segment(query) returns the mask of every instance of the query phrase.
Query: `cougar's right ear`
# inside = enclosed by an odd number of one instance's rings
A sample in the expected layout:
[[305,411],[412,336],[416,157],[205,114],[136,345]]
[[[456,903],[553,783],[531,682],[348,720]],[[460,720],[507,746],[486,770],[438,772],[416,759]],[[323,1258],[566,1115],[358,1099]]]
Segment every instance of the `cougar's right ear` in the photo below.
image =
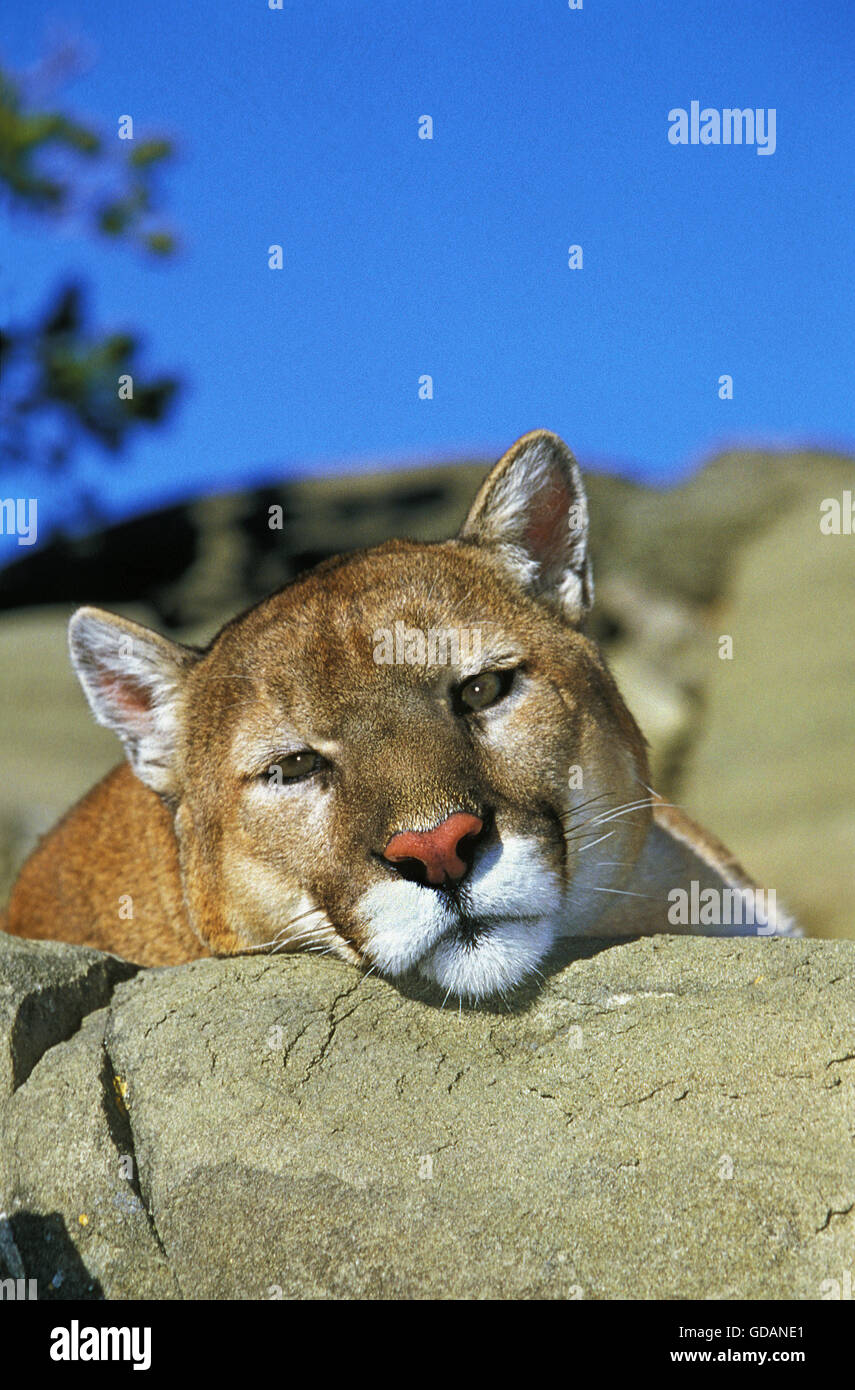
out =
[[69,644],[72,663],[97,721],[119,735],[128,760],[139,779],[157,793],[168,796],[176,791],[175,759],[177,736],[182,711],[185,676],[199,658],[199,653],[170,641],[137,623],[96,608],[83,607],[74,614],[69,625]]

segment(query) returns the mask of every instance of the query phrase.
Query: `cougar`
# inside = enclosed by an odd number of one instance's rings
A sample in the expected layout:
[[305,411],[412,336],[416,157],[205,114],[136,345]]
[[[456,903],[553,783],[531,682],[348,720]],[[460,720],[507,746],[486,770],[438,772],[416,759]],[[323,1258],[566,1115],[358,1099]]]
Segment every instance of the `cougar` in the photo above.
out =
[[681,917],[673,903],[725,895],[737,909],[759,891],[721,843],[650,789],[645,742],[598,649],[582,630],[594,596],[588,551],[588,510],[580,472],[568,447],[553,433],[535,430],[514,444],[487,476],[457,537],[437,544],[397,540],[325,561],[225,625],[204,650],[176,644],[131,621],[91,607],[79,608],[70,622],[70,656],[97,721],[118,733],[127,758],[77,804],[31,854],[13,889],[5,929],[17,935],[85,943],[149,966],[251,952],[320,950],[394,978],[414,971],[455,997],[476,1000],[511,990],[539,970],[561,936],[795,931],[772,912]]

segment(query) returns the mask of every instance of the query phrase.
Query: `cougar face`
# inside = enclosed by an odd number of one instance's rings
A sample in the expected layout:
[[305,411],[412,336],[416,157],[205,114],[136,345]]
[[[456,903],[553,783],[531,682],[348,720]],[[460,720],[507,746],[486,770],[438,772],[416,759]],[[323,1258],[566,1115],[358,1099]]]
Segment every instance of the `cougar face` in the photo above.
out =
[[587,511],[579,473],[566,445],[539,431],[520,440],[489,475],[458,538],[435,546],[399,541],[323,564],[226,626],[203,653],[177,646],[127,621],[85,608],[72,620],[71,653],[96,715],[120,733],[135,773],[172,808],[187,910],[196,929],[214,951],[325,949],[394,977],[414,969],[452,995],[476,999],[512,988],[538,968],[559,934],[590,929],[608,891],[624,882],[648,829],[649,809],[610,824],[608,864],[590,852],[611,809],[644,800],[647,772],[643,741],[594,645],[577,629],[593,599],[586,547]]

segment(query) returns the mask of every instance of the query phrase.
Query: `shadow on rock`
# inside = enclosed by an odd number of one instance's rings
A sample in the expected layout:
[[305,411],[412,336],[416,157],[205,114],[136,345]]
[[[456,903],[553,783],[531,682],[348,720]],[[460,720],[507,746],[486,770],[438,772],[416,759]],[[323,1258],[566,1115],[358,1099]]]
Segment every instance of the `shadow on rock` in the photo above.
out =
[[526,1014],[534,1007],[548,979],[576,961],[590,959],[609,949],[639,939],[627,936],[618,938],[577,937],[561,939],[541,964],[535,974],[509,994],[496,996],[476,1002],[462,1002],[439,987],[426,981],[414,972],[395,979],[394,986],[406,998],[420,1002],[432,1008],[468,1013],[475,1012],[502,1016]]
[[[55,1211],[44,1215],[20,1210],[8,1217],[15,1248],[15,1257],[0,1248],[0,1277],[4,1280],[25,1278],[27,1282],[36,1280],[38,1301],[75,1300],[99,1301],[105,1297],[100,1282],[90,1274],[70,1236],[63,1216]],[[12,1264],[18,1265],[18,1256],[22,1267],[12,1268]]]

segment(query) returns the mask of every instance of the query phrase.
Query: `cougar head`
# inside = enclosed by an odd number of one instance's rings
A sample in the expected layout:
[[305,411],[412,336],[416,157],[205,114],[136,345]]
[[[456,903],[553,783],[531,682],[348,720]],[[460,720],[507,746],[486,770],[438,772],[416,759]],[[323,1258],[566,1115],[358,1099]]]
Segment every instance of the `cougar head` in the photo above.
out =
[[[126,620],[90,608],[77,611],[71,625],[72,658],[97,719],[119,733],[134,772],[172,811],[187,908],[196,929],[215,953],[317,948],[396,976],[413,969],[455,996],[476,999],[509,990],[538,969],[558,935],[591,930],[608,890],[624,881],[647,833],[648,809],[602,829],[611,810],[639,798],[647,775],[644,742],[597,650],[580,629],[592,601],[586,500],[577,464],[556,435],[539,430],[520,439],[490,472],[457,538],[436,545],[397,541],[325,562],[226,625],[203,651],[182,647]],[[609,867],[587,849],[609,833]]]

